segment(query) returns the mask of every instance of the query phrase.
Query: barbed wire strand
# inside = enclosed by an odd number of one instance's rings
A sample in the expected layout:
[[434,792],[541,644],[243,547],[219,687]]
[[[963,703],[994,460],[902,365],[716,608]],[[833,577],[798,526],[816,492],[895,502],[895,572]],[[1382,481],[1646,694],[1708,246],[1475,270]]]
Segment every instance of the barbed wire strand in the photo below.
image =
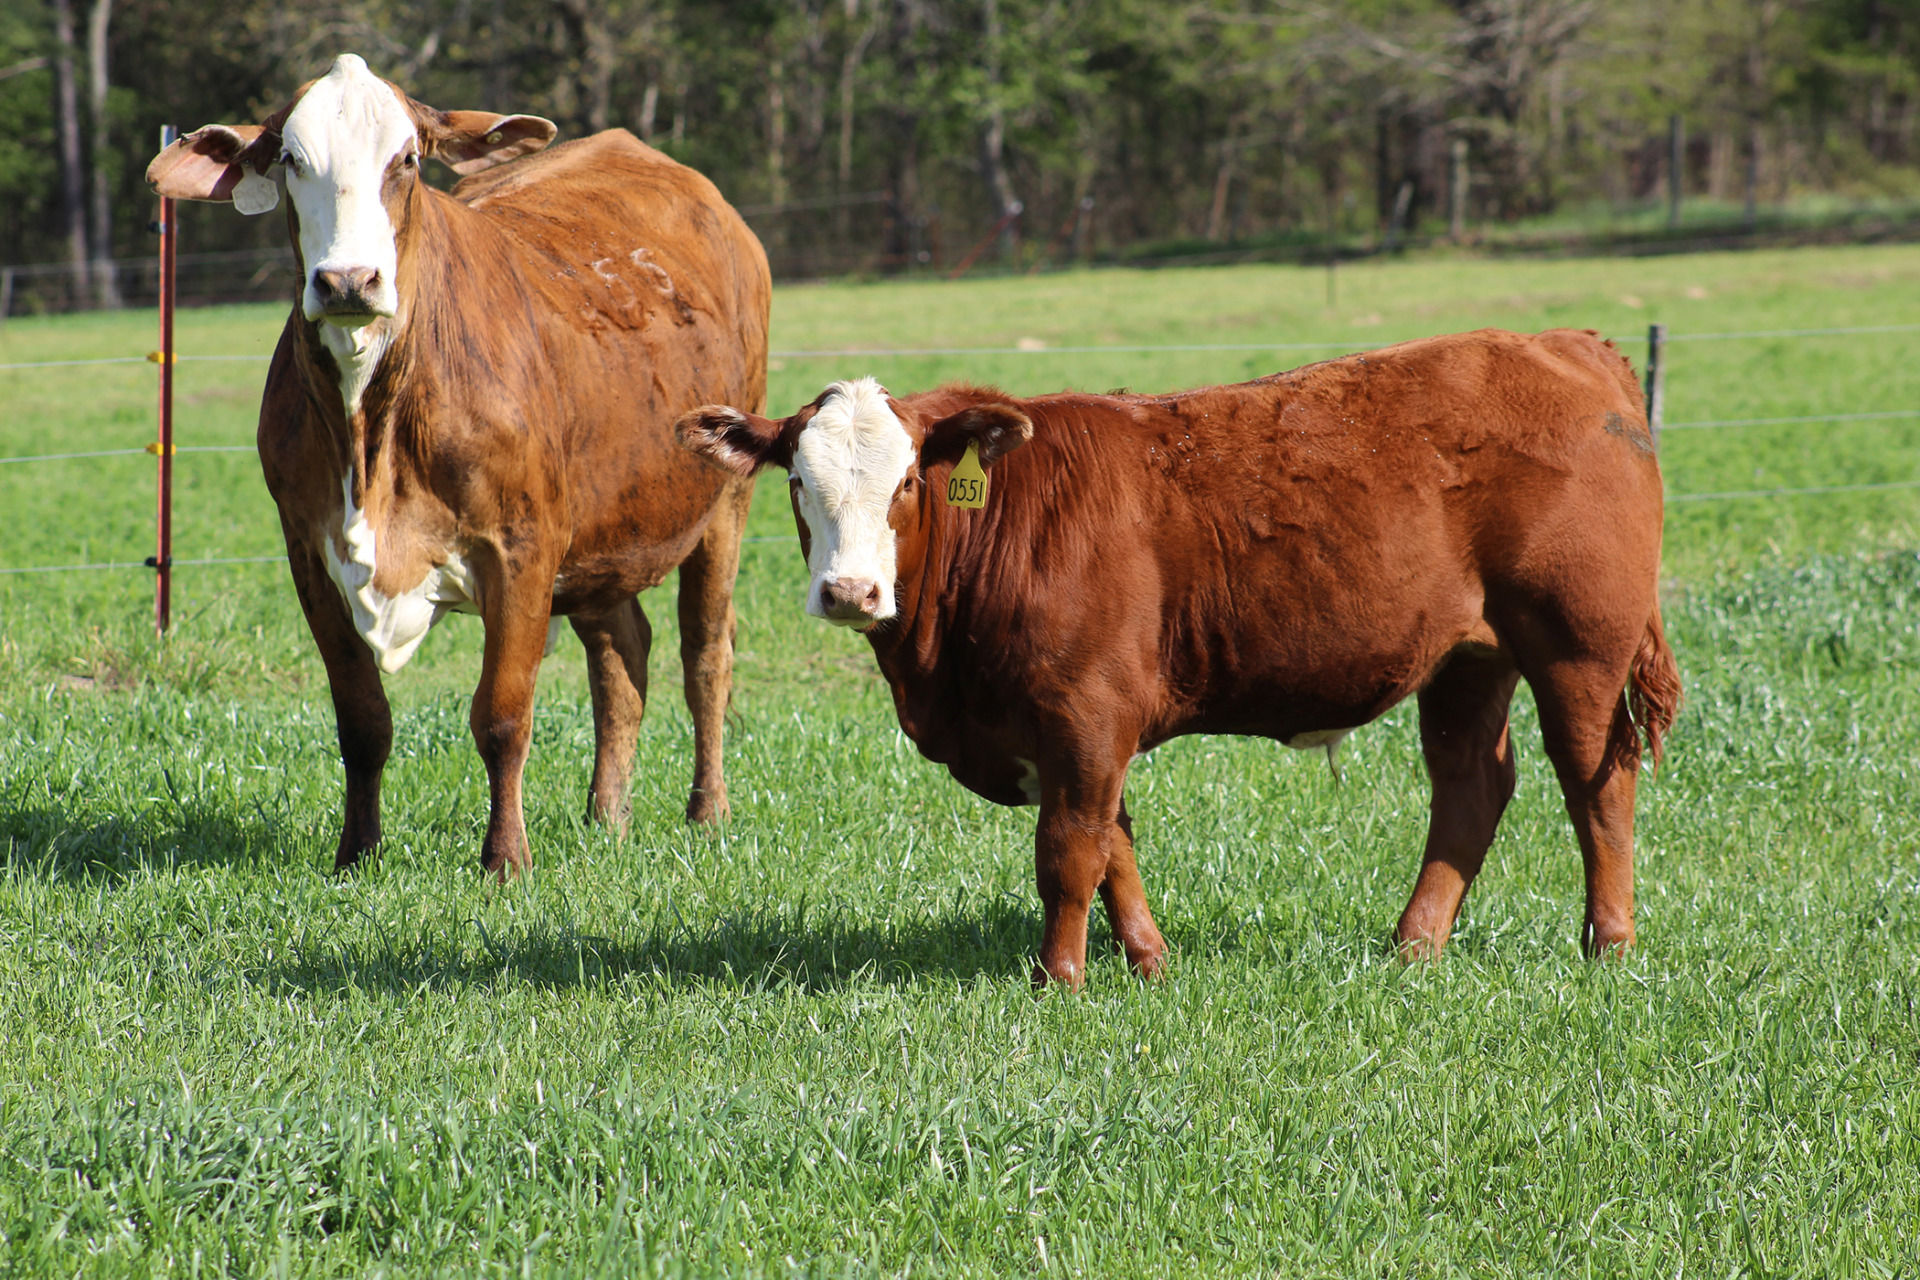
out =
[[[787,359],[845,358],[903,358],[964,355],[1049,355],[1235,352],[1291,350],[1357,350],[1380,344],[1369,337],[1345,341],[1189,344],[1131,344],[1056,346],[954,347],[911,349],[802,349],[769,351],[770,358]],[[1920,324],[1885,325],[1666,334],[1666,342],[1815,337],[1920,332]],[[11,370],[147,363],[146,356],[0,364],[0,371]],[[178,362],[261,361],[271,359],[270,354],[253,355],[178,355]],[[1648,341],[1645,334],[1638,333],[1610,338],[1615,343]]]
[[[0,458],[0,465],[8,464],[116,456],[152,456],[154,451],[146,448],[118,449]],[[230,445],[226,446],[175,446],[175,454],[238,452],[252,453],[257,451],[257,445]]]

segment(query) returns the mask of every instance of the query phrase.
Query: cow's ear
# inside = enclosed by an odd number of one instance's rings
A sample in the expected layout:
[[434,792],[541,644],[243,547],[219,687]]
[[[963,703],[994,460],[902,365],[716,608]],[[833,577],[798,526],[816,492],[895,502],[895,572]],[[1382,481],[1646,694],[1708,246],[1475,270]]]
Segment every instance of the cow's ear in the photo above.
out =
[[1001,457],[1030,440],[1033,432],[1031,420],[1021,409],[1005,402],[974,406],[934,422],[927,430],[921,453],[923,466],[959,461],[970,444],[976,446],[981,466],[990,466]]
[[791,420],[773,420],[724,406],[705,406],[685,414],[676,422],[675,431],[683,445],[711,461],[739,475],[750,476],[768,464],[790,469],[792,461],[792,444],[787,428]]
[[440,114],[440,128],[435,131],[430,154],[460,174],[470,175],[542,149],[554,140],[558,129],[550,120],[530,115],[503,115],[474,111],[448,111]]
[[151,161],[145,176],[158,195],[176,199],[221,202],[237,201],[242,213],[262,213],[278,204],[278,188],[263,175],[277,159],[281,143],[278,129],[259,125],[231,126],[214,123],[177,139]]

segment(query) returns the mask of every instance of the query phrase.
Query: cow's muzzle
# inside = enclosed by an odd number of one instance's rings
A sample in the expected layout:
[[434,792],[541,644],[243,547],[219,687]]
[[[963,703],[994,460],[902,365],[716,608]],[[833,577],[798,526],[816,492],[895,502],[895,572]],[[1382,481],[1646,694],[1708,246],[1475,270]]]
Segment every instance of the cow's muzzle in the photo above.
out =
[[312,288],[326,317],[344,320],[370,320],[385,314],[375,301],[381,282],[379,271],[371,266],[315,270],[312,275]]
[[865,629],[876,621],[882,600],[880,584],[876,580],[842,577],[821,582],[820,595],[823,614],[830,622]]

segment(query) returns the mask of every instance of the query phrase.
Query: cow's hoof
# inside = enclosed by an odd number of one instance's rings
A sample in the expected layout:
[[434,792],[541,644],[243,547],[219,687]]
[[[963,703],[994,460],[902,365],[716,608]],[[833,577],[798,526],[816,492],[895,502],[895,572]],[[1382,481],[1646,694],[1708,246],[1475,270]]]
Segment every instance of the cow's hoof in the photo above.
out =
[[1630,954],[1635,943],[1634,932],[1630,924],[1626,926],[1599,927],[1589,923],[1583,932],[1583,951],[1590,960],[1622,960]]
[[730,807],[724,791],[712,792],[696,789],[691,793],[686,810],[686,819],[690,824],[709,825],[721,823],[730,818]]
[[1058,989],[1076,993],[1081,987],[1084,976],[1083,967],[1067,963],[1061,963],[1051,969],[1043,963],[1036,963],[1031,971],[1030,980],[1035,994],[1040,995]]
[[1405,966],[1420,963],[1438,963],[1443,952],[1444,942],[1425,934],[1408,937],[1401,937],[1396,941],[1396,955]]
[[587,818],[590,823],[603,827],[619,836],[626,835],[630,826],[631,804],[625,800],[615,803],[604,803],[596,798],[590,802]]
[[334,874],[343,876],[360,869],[363,864],[371,862],[374,851],[372,847],[365,848],[343,849],[337,851],[334,866]]

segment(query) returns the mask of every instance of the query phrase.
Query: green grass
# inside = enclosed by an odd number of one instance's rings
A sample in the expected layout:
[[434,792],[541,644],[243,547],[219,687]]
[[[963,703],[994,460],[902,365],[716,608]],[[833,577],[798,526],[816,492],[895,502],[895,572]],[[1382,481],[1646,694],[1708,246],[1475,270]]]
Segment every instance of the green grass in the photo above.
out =
[[[279,565],[181,568],[173,638],[152,640],[150,575],[135,570],[0,578],[0,1274],[644,1274],[1913,1275],[1920,1266],[1920,811],[1914,803],[1920,744],[1920,490],[1674,504],[1669,518],[1667,612],[1689,693],[1664,771],[1641,789],[1640,950],[1620,965],[1577,959],[1580,868],[1524,693],[1515,708],[1521,787],[1443,965],[1402,969],[1387,944],[1416,867],[1427,797],[1410,706],[1350,741],[1337,785],[1320,758],[1233,738],[1177,741],[1135,765],[1130,793],[1150,897],[1176,955],[1166,981],[1142,987],[1102,953],[1081,997],[1034,999],[1025,980],[1040,913],[1031,885],[1032,812],[997,809],[966,794],[904,741],[861,642],[799,616],[803,572],[777,482],[755,509],[741,585],[740,677],[727,757],[736,817],[721,834],[690,833],[678,820],[691,768],[670,596],[649,592],[658,656],[626,841],[580,823],[592,738],[578,647],[566,642],[544,669],[527,794],[536,872],[502,891],[475,873],[487,792],[465,722],[480,630],[452,619],[390,685],[398,721],[382,860],[345,882],[328,875],[342,788],[324,679]],[[775,301],[779,349],[1387,340],[1486,324],[1691,332],[1920,322],[1920,249],[1892,248],[1544,265],[1435,262],[1343,268],[1330,312],[1323,272],[1265,268],[785,289]],[[1673,344],[1669,421],[1920,408],[1913,334]],[[1920,478],[1920,420],[1671,431],[1662,455],[1672,493]],[[0,466],[0,568],[151,555],[151,458]],[[787,413],[832,378],[873,371],[899,391],[962,375],[1026,393],[1071,386],[1158,389],[1272,371],[1292,354],[1196,353],[784,359],[773,372],[773,410]],[[151,437],[152,366],[0,372],[0,456],[138,446]],[[271,555],[278,531],[250,456],[182,455],[178,556]],[[249,442],[262,364],[181,365],[181,443]],[[8,322],[0,363],[143,353],[151,315]],[[186,353],[265,353],[278,316],[239,309],[182,316]]]

